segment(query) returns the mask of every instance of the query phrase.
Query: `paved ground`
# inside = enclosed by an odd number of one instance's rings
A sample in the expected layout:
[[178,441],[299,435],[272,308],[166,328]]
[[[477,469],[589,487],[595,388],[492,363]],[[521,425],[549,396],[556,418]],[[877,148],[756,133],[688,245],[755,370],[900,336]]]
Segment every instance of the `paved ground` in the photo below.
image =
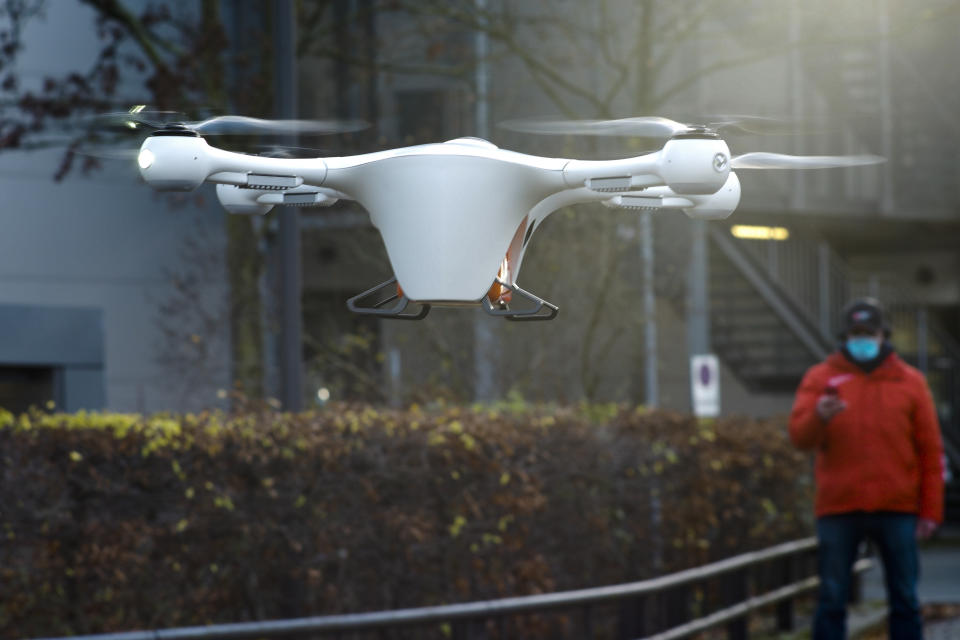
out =
[[[922,604],[953,604],[960,603],[960,530],[952,530],[945,533],[932,543],[924,545],[921,549],[921,575],[918,591],[919,598]],[[873,568],[864,574],[863,595],[865,603],[881,603],[885,601],[882,569],[878,562]],[[954,618],[949,620],[929,622],[925,627],[925,640],[960,640],[960,618]],[[882,628],[885,624],[885,615],[873,615],[867,626]]]
[[[921,576],[918,588],[920,603],[945,603],[960,602],[960,547],[950,548],[940,548],[934,547],[921,550]],[[885,600],[882,571],[879,562],[864,575],[863,594],[865,600]]]

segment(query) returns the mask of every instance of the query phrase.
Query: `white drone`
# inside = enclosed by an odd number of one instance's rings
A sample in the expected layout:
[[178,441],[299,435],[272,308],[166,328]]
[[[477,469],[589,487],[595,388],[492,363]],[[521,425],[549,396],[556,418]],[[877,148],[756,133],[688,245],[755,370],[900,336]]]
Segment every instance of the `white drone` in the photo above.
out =
[[[575,203],[600,202],[610,207],[646,210],[681,210],[691,217],[710,220],[727,218],[740,201],[740,183],[733,169],[808,168],[846,167],[883,161],[878,156],[795,156],[767,153],[749,153],[735,157],[713,127],[682,124],[665,118],[634,118],[610,121],[515,121],[506,127],[534,133],[583,133],[666,139],[660,150],[631,158],[602,161],[541,157],[501,149],[484,139],[466,138],[352,156],[300,159],[254,156],[211,147],[202,135],[296,123],[274,123],[239,117],[220,117],[196,123],[174,123],[161,126],[143,141],[137,160],[146,183],[160,191],[189,191],[206,182],[215,183],[219,201],[231,214],[265,214],[275,205],[328,206],[339,200],[354,200],[363,206],[382,235],[395,278],[348,300],[348,307],[355,312],[395,318],[421,319],[435,306],[481,306],[488,313],[514,320],[553,319],[558,308],[516,286],[524,253],[535,230],[551,212]],[[122,114],[135,127],[144,121],[135,114]],[[526,301],[517,307],[513,293]]]

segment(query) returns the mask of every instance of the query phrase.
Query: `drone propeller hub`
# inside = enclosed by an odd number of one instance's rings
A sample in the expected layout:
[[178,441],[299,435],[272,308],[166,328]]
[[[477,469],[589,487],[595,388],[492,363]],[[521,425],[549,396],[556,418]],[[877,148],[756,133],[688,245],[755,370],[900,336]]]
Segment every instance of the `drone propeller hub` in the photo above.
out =
[[155,131],[151,135],[151,137],[162,137],[166,136],[181,137],[190,137],[199,138],[200,134],[180,123],[171,123]]
[[678,133],[671,137],[671,140],[688,139],[720,140],[720,137],[716,131],[704,125],[691,125],[688,130]]

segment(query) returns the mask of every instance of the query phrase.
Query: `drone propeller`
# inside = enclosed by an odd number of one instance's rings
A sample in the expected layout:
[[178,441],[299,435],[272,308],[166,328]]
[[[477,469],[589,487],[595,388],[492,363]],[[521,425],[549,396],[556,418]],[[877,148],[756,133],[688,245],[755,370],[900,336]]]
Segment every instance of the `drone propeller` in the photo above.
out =
[[499,123],[500,127],[510,130],[527,133],[555,135],[632,136],[654,138],[668,138],[691,129],[686,125],[663,117],[634,117],[629,118],[610,120],[526,119],[511,120]]
[[784,154],[763,152],[752,152],[733,157],[731,163],[731,169],[804,169],[837,168],[870,165],[885,162],[885,157],[867,154],[859,155],[819,156],[800,156]]
[[91,147],[79,146],[68,150],[75,154],[94,158],[112,160],[135,160],[140,149],[135,148],[103,146],[99,147]]
[[270,120],[241,116],[216,116],[200,121],[187,121],[183,114],[178,112],[145,110],[139,106],[125,112],[113,112],[93,116],[90,122],[93,128],[101,128],[117,131],[146,132],[171,128],[180,128],[190,130],[202,135],[321,135],[356,132],[367,127],[368,123],[352,120]]
[[781,134],[802,132],[802,127],[796,123],[776,118],[744,115],[715,115],[709,116],[703,123],[687,124],[661,117],[634,117],[618,119],[595,120],[541,119],[525,119],[511,120],[500,123],[500,127],[518,132],[554,135],[630,136],[637,137],[667,139],[679,134],[690,133],[712,133],[722,129],[754,134]]
[[[319,135],[354,132],[366,128],[368,124],[361,121],[333,120],[270,120],[241,116],[214,116],[201,121],[188,121],[183,112],[151,110],[138,106],[128,111],[105,113],[80,119],[79,126],[84,132],[79,138],[75,135],[63,138],[56,146],[68,146],[72,154],[107,160],[135,160],[144,137],[157,131],[188,130],[204,136],[212,135],[223,136],[266,136]],[[304,147],[271,144],[256,146],[255,155],[291,158],[321,156],[325,151]]]
[[266,157],[283,158],[314,158],[331,154],[331,150],[308,147],[270,144],[268,145],[256,145],[255,148],[260,150],[255,154]]

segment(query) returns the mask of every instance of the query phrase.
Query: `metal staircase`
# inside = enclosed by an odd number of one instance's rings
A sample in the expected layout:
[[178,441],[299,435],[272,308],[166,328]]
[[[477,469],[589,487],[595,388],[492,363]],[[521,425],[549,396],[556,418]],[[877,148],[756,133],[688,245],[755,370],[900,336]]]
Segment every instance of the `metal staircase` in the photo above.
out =
[[756,392],[781,392],[794,390],[806,370],[830,352],[829,343],[825,342],[798,307],[792,297],[750,256],[740,248],[725,228],[711,227],[710,276],[711,306],[711,341],[714,349],[749,390]]
[[[712,348],[748,389],[754,392],[787,392],[795,390],[805,370],[835,348],[843,305],[852,298],[870,295],[884,301],[894,333],[893,340],[902,358],[925,371],[938,409],[947,452],[955,477],[960,471],[960,344],[907,292],[850,269],[822,240],[794,235],[784,242],[735,239],[724,224],[710,225],[710,289]],[[960,477],[948,486],[947,506],[950,521],[960,521]]]

